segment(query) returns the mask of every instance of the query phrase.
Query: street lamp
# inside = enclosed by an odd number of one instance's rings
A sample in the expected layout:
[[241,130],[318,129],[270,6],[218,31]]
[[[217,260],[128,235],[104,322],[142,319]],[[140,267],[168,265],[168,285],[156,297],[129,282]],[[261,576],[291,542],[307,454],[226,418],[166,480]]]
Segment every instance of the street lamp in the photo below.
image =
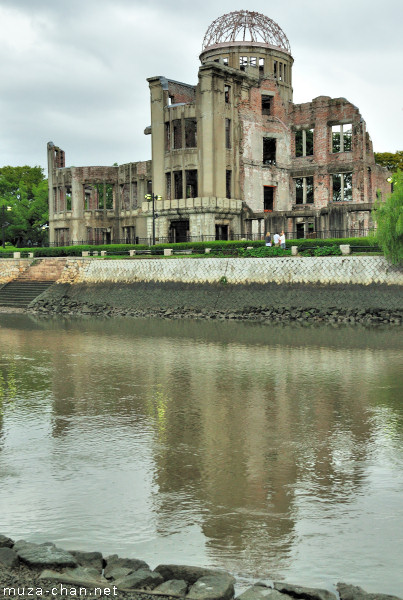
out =
[[2,214],[2,226],[1,224],[2,230],[2,244],[3,250],[5,247],[5,229],[9,224],[6,220],[5,222],[6,212],[13,210],[12,209],[12,207],[4,205],[3,204],[1,208]]
[[158,218],[158,214],[155,213],[155,201],[158,200],[162,200],[162,196],[151,193],[152,194],[147,194],[146,193],[145,198],[148,202],[152,202],[152,233],[153,245],[155,245],[155,219]]

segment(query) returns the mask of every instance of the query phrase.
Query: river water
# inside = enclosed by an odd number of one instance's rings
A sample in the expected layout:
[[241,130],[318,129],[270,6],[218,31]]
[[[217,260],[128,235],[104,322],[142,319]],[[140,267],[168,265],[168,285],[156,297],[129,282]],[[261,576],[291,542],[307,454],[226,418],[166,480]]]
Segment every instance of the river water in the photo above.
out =
[[383,329],[272,326],[230,322],[115,319],[41,319],[26,315],[1,314],[0,319],[0,533],[37,542],[52,541],[67,549],[95,550],[144,559],[153,567],[161,563],[177,563],[226,568],[239,578],[243,587],[250,579],[281,580],[333,590],[337,580],[362,586],[367,590],[402,595],[403,517],[403,433],[402,372],[403,344],[400,327]]

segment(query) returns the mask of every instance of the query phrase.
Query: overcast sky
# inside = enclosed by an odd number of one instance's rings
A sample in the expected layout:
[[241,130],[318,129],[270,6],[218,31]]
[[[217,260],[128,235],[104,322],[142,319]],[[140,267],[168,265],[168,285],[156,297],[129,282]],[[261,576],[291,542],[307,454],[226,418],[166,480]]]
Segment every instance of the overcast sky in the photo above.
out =
[[402,79],[403,49],[402,40],[403,0],[337,0],[285,0],[275,2],[243,0],[168,0],[0,0],[0,166],[39,165],[46,168],[46,143],[50,140],[66,151],[66,166],[103,165],[151,159],[150,138],[143,133],[150,120],[148,77],[159,75],[196,85],[202,41],[208,26],[222,14],[243,9],[260,12],[277,22],[288,37],[294,61],[293,71],[294,103],[307,102],[320,95],[346,98],[357,106],[366,122],[376,152],[403,150],[403,88]]

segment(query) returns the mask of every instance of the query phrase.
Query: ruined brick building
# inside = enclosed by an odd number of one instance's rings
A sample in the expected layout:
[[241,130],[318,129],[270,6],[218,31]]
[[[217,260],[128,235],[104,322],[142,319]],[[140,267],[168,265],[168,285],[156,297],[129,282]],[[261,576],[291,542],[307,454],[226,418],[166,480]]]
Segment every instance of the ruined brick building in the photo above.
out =
[[212,23],[204,38],[197,85],[188,85],[159,76],[149,78],[151,109],[151,125],[144,130],[152,138],[152,160],[108,167],[65,167],[64,152],[52,143],[48,143],[50,242],[58,245],[77,242],[107,243],[151,239],[153,223],[152,203],[145,200],[145,194],[153,193],[163,197],[155,202],[155,232],[158,241],[183,241],[189,239],[232,239],[263,236],[265,231],[286,231],[288,237],[348,235],[364,234],[370,226],[371,209],[378,189],[383,193],[390,192],[387,170],[375,164],[371,141],[358,108],[345,99],[320,96],[305,104],[293,104],[292,72],[293,60],[287,37],[277,24],[263,15],[246,11],[238,11],[223,16]]

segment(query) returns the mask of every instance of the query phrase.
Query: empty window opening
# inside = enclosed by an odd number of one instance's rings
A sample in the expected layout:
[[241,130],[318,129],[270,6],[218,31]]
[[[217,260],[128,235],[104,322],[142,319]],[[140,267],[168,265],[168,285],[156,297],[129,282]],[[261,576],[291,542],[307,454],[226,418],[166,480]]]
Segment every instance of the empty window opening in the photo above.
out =
[[183,182],[182,171],[175,171],[174,174],[174,197],[175,199],[179,199],[183,198]]
[[165,151],[169,151],[171,147],[171,131],[170,122],[166,122],[165,125]]
[[228,240],[228,225],[226,225],[216,224],[215,228],[216,232],[215,239],[218,240]]
[[286,83],[288,79],[287,72],[287,65],[285,64],[283,64],[283,79],[285,83]]
[[245,56],[240,56],[239,61],[240,69],[241,71],[245,71],[245,70],[248,65],[248,58]]
[[224,88],[224,93],[225,103],[230,103],[230,94],[231,88],[229,85],[225,85]]
[[303,239],[305,236],[305,224],[303,223],[297,223],[296,226],[296,235],[297,239]]
[[278,76],[279,81],[283,81],[282,68],[283,66],[281,62],[279,62],[279,78]]
[[193,198],[197,197],[198,193],[198,174],[197,170],[186,170],[185,175],[186,173],[186,198]]
[[229,58],[227,57],[223,57],[223,64],[224,66],[228,66],[229,64]]
[[132,243],[136,243],[135,231],[135,227],[133,226],[122,227],[123,231],[123,237],[125,241],[125,243],[129,244]]
[[169,234],[169,239],[170,243],[175,243],[186,242],[190,240],[189,233],[189,220],[179,220],[177,221],[171,221],[170,225]]
[[232,147],[231,140],[231,119],[225,119],[225,145],[226,149],[230,149]]
[[352,124],[345,124],[343,125],[336,125],[332,126],[332,152],[335,153],[343,152],[347,152],[352,150]]
[[165,196],[167,200],[171,200],[171,174],[170,172],[165,174]]
[[181,119],[176,119],[172,121],[173,135],[173,147],[174,149],[178,149],[182,148],[182,124]]
[[147,190],[147,194],[151,194],[153,193],[152,186],[152,180],[147,180],[147,187],[146,185]]
[[335,174],[332,176],[333,184],[333,202],[346,201],[352,201],[352,173],[342,173],[340,174]]
[[259,73],[263,75],[265,62],[264,58],[259,58]]
[[314,196],[313,177],[304,177],[300,178],[295,178],[295,200],[296,204],[310,204],[314,202]]
[[267,94],[262,94],[262,115],[271,115],[272,105],[272,100],[273,100],[272,96],[266,95]]
[[275,164],[276,160],[276,138],[263,137],[263,164]]
[[256,68],[257,66],[257,58],[255,57],[250,57],[250,66]]
[[67,211],[71,211],[72,209],[72,190],[70,186],[66,186],[65,200],[66,204],[66,209]]
[[168,105],[172,105],[174,102],[174,97],[171,95],[169,95],[168,98]]
[[274,201],[274,188],[271,186],[264,186],[264,199],[263,197],[264,205],[264,211],[267,212],[271,212],[273,211]]
[[185,148],[197,148],[197,121],[194,119],[185,119]]
[[277,78],[277,69],[278,61],[273,61],[273,68],[274,78],[278,79]]
[[230,170],[226,170],[226,196],[227,198],[231,198],[232,177],[232,171]]
[[309,129],[307,130],[302,130],[296,131],[295,136],[295,153],[296,157],[311,156],[313,155],[313,139],[314,129]]

